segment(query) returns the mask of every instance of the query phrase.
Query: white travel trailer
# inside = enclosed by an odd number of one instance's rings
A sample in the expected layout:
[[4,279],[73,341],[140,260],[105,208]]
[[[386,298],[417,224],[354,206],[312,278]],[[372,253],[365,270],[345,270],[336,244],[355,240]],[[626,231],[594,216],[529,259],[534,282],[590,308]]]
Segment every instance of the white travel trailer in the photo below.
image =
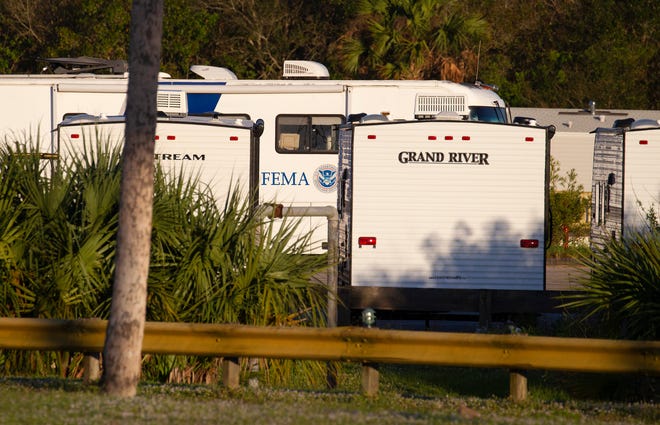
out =
[[[197,178],[199,182],[209,188],[216,197],[220,207],[224,205],[228,195],[237,189],[243,198],[252,197],[251,201],[254,206],[258,199],[257,175],[258,165],[258,147],[259,137],[263,129],[260,122],[255,123],[245,120],[186,116],[188,117],[159,117],[157,123],[155,141],[155,159],[165,172],[175,175],[185,175]],[[60,159],[66,161],[74,155],[79,155],[98,146],[97,142],[118,145],[124,145],[125,116],[105,116],[77,115],[68,118],[58,125],[57,131]]]
[[[458,84],[446,81],[414,81],[328,80],[328,70],[321,64],[304,61],[286,61],[283,80],[239,80],[231,71],[221,68],[195,66],[190,69],[207,79],[178,80],[164,77],[159,80],[159,91],[185,92],[188,114],[213,114],[217,116],[248,119],[262,118],[266,126],[260,145],[259,189],[262,202],[275,202],[295,207],[335,205],[336,195],[337,146],[333,144],[332,129],[346,122],[350,115],[376,111],[392,120],[430,119],[439,114],[450,114],[466,120],[494,122],[508,122],[505,103],[495,92],[482,85]],[[56,76],[0,76],[0,96],[11,101],[0,104],[0,139],[9,134],[40,129],[42,152],[51,153],[57,149],[56,138],[49,135],[66,116],[83,113],[95,115],[120,115],[124,113],[128,75],[110,76],[79,74]],[[316,229],[314,251],[324,247],[326,236],[324,219],[306,218],[309,228]]]
[[649,224],[647,216],[652,210],[658,213],[660,204],[660,173],[657,168],[660,163],[660,122],[653,120],[638,120],[623,128],[599,128],[595,131],[592,185],[592,207],[591,242],[593,246],[601,247],[610,239],[620,239],[628,231],[634,229],[642,229]]
[[545,256],[549,133],[547,128],[494,123],[430,120],[391,122],[376,121],[344,126],[339,132],[340,148],[339,216],[340,286],[441,289],[545,290]]

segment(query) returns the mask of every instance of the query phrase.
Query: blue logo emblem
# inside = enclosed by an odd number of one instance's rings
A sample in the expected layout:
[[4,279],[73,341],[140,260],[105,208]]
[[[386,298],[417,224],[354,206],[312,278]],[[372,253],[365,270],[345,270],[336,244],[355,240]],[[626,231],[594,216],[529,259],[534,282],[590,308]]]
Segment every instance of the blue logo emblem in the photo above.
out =
[[337,170],[337,166],[330,164],[323,164],[316,169],[314,173],[314,177],[313,181],[318,190],[322,192],[331,192],[336,190]]

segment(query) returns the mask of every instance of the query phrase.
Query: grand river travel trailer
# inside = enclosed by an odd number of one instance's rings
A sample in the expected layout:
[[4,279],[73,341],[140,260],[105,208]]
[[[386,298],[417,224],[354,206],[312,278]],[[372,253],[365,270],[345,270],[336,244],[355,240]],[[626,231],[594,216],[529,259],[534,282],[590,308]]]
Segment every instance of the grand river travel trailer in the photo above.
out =
[[435,120],[431,121],[377,121],[344,126],[340,131],[339,194],[338,201],[340,237],[340,286],[439,289],[545,290],[545,248],[547,237],[547,181],[549,174],[549,149],[550,133],[547,128],[498,123]]

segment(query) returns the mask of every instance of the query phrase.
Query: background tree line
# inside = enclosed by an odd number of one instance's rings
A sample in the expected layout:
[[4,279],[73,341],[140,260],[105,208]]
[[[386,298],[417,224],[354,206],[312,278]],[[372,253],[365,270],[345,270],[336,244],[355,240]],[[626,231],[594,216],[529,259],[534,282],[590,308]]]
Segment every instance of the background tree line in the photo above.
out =
[[[500,87],[500,94],[513,106],[584,108],[592,98],[602,108],[659,109],[660,51],[658,31],[660,27],[660,3],[653,0],[503,0],[328,0],[165,0],[162,69],[176,77],[189,77],[189,67],[195,63],[229,67],[241,78],[278,78],[284,59],[308,59],[325,63],[333,78],[441,78],[462,81],[480,80]],[[0,9],[0,73],[40,72],[43,65],[38,58],[88,56],[118,59],[127,59],[131,0],[1,0]]]

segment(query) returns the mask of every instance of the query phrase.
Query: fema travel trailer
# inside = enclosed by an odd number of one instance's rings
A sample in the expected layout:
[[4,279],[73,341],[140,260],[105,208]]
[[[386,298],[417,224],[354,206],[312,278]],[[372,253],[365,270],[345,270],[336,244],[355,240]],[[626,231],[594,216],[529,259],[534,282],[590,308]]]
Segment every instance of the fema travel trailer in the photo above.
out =
[[[549,173],[549,130],[543,127],[450,120],[406,121],[381,120],[344,125],[339,132],[339,249],[340,253],[339,284],[344,286],[407,289],[477,289],[541,291],[545,289],[545,249],[547,234],[547,181]],[[378,302],[395,296],[382,296],[371,301]],[[400,290],[395,297],[405,298]]]
[[[228,69],[193,65],[192,70],[203,78],[197,79],[173,79],[161,74],[159,92],[181,92],[185,96],[188,115],[209,114],[220,117],[250,119],[261,118],[265,124],[260,146],[259,192],[262,202],[273,202],[295,207],[336,205],[337,146],[333,144],[332,129],[346,122],[348,115],[375,111],[394,120],[430,119],[439,114],[450,114],[465,120],[500,122],[508,122],[506,107],[502,99],[485,85],[459,84],[446,81],[350,80],[330,80],[327,69],[321,64],[305,61],[285,61],[282,80],[240,80]],[[26,76],[0,76],[0,95],[13,99],[11,106],[5,103],[0,111],[0,137],[29,129],[41,129],[41,152],[53,153],[57,144],[50,134],[66,116],[83,113],[94,115],[119,115],[124,114],[128,74],[110,75],[94,75],[84,72],[72,75]],[[326,224],[324,218],[304,218],[306,229],[315,229],[313,252],[322,251],[326,244]]]
[[607,240],[624,238],[626,231],[634,229],[642,229],[649,224],[647,215],[652,211],[659,212],[660,200],[660,174],[657,169],[660,162],[660,122],[653,120],[630,120],[631,122],[622,123],[623,127],[607,128],[599,128],[595,131],[592,185],[592,201],[591,244],[596,247],[603,247]]
[[[218,205],[222,208],[229,194],[237,189],[244,199],[252,196],[251,204],[256,205],[258,198],[258,188],[257,181],[259,136],[263,129],[260,122],[255,123],[245,120],[187,116],[185,117],[159,117],[156,128],[155,143],[155,160],[165,172],[175,175],[185,175],[197,179],[204,187],[208,187],[216,197]],[[122,146],[124,142],[125,116],[105,116],[77,115],[68,118],[58,125],[58,156],[63,161],[98,147],[97,143]]]

